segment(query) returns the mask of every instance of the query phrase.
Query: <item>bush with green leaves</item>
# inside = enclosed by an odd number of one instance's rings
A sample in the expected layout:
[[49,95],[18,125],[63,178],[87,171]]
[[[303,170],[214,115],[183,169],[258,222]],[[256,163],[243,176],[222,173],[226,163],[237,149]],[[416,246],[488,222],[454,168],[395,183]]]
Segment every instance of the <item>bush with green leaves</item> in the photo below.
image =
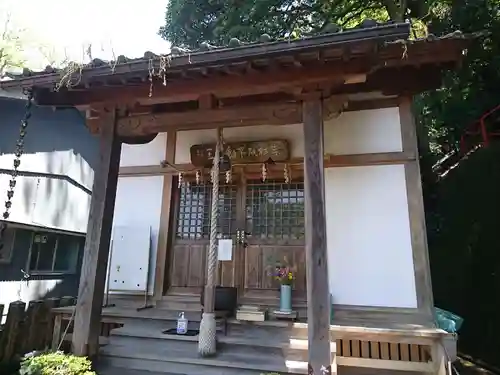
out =
[[62,352],[57,352],[53,353],[29,353],[22,360],[19,375],[97,375],[92,369],[90,360],[85,357],[79,357],[72,355],[68,355]]

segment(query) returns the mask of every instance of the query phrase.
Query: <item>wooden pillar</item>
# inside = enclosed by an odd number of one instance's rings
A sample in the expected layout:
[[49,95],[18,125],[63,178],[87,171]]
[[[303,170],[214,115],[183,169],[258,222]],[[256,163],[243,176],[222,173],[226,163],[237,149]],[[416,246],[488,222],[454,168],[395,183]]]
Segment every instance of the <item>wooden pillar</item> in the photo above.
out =
[[101,315],[105,286],[116,193],[121,149],[121,143],[116,135],[116,108],[106,109],[102,116],[99,133],[99,162],[95,171],[92,195],[87,230],[76,311],[74,322],[74,332],[72,338],[73,354],[93,356],[97,354],[98,348]]
[[304,156],[305,215],[306,259],[308,322],[308,336],[309,374],[319,375],[336,373],[336,369],[332,367],[330,340],[330,299],[328,273],[326,226],[324,176],[323,125],[322,101],[319,95],[314,97],[305,98],[303,102],[303,124],[305,151]]
[[[161,300],[164,293],[165,279],[165,274],[168,270],[167,265],[169,234],[171,225],[170,220],[170,214],[171,208],[173,175],[169,174],[165,174],[163,177],[162,204],[161,209],[159,235],[155,273],[154,298],[157,301]],[[166,150],[165,155],[165,160],[171,164],[175,164],[175,154],[177,134],[176,130],[170,130],[167,134]]]
[[417,130],[412,111],[412,97],[409,95],[399,97],[399,111],[401,126],[403,152],[413,155],[415,155],[415,159],[405,162],[405,175],[412,248],[417,304],[419,310],[427,324],[434,324],[434,319],[433,308],[434,304],[429,257],[422,186],[419,159],[417,134]]

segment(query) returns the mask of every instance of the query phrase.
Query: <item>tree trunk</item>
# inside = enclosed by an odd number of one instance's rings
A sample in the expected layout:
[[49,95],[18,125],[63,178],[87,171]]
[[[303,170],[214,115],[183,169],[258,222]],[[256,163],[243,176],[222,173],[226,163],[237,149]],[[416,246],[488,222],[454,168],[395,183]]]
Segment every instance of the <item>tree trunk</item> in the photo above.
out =
[[388,13],[391,20],[397,22],[403,22],[406,20],[404,20],[407,8],[407,1],[405,0],[384,0],[383,3]]

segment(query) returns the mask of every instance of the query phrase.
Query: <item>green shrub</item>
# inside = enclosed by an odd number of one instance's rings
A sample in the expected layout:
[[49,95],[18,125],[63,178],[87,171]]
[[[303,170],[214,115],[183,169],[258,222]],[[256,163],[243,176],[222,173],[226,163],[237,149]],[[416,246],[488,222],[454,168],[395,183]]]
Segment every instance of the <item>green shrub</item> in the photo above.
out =
[[31,353],[25,356],[22,361],[19,373],[21,375],[96,375],[96,373],[91,370],[91,362],[85,357],[79,357],[65,354],[62,352],[58,352],[54,353],[43,353],[39,354],[35,353]]

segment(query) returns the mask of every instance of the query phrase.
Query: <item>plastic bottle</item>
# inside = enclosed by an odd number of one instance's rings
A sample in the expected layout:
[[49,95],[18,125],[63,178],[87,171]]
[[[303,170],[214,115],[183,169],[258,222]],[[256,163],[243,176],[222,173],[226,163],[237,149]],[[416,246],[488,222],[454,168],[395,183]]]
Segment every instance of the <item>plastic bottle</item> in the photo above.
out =
[[183,335],[187,333],[188,321],[189,320],[185,318],[185,313],[183,312],[181,312],[177,321],[177,329],[176,331],[178,335]]

